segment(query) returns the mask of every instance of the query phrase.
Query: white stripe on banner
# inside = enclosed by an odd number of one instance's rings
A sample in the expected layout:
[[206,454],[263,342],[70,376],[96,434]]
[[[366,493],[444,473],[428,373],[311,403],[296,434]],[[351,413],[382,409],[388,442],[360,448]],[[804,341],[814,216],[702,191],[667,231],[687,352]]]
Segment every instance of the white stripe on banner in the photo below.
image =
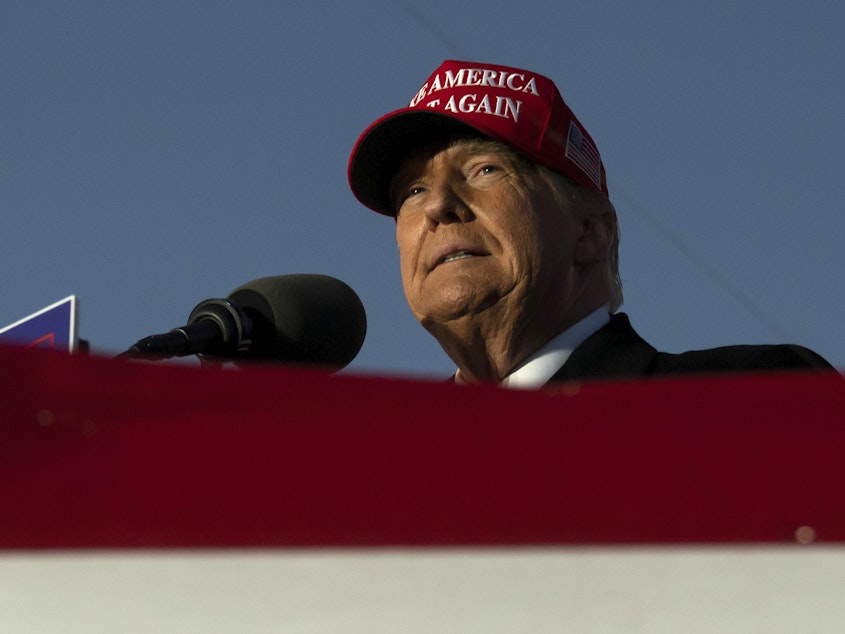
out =
[[543,549],[478,549],[242,551],[128,551],[68,553],[6,554],[0,556],[0,631],[12,633],[195,633],[306,632],[310,633],[525,632],[673,632],[840,632],[845,619],[845,548],[800,547]]

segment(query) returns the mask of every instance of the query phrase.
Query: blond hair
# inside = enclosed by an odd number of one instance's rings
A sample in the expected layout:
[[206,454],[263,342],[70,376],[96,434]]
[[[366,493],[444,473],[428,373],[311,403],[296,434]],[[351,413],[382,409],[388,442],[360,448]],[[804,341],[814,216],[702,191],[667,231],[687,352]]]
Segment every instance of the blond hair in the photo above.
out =
[[622,280],[619,271],[619,247],[620,235],[615,207],[604,193],[592,191],[579,186],[563,174],[541,165],[535,165],[540,177],[550,186],[554,197],[564,210],[579,214],[582,217],[597,217],[608,215],[612,218],[610,241],[607,256],[606,280],[608,295],[608,304],[611,314],[619,309],[623,302]]

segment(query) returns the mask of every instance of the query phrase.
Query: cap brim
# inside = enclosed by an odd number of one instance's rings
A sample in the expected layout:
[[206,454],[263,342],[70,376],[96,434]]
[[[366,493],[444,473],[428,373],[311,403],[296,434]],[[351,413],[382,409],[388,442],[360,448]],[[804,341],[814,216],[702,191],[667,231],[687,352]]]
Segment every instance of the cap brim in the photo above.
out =
[[360,137],[351,155],[348,168],[348,178],[353,193],[362,204],[380,213],[392,216],[396,213],[392,208],[389,197],[390,182],[404,157],[411,151],[435,140],[439,137],[454,131],[475,130],[486,132],[448,115],[416,109],[403,109],[388,114],[374,122]]

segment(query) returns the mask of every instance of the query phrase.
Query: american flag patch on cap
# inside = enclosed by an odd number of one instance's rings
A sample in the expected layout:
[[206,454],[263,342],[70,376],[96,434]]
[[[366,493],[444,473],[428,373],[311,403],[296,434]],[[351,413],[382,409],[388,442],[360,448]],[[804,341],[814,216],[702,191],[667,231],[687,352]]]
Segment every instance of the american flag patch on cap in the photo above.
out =
[[586,137],[583,134],[573,120],[570,124],[566,148],[565,156],[577,165],[590,179],[595,184],[598,189],[601,189],[601,162],[599,154],[593,143]]

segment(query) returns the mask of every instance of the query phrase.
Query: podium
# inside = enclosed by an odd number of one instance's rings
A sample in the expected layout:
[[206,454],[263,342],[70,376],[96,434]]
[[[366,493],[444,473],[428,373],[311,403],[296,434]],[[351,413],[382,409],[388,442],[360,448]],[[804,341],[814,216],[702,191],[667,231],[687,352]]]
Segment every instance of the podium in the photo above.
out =
[[[118,361],[0,347],[3,372],[0,447],[0,624],[3,631],[386,631],[750,631],[830,631],[845,619],[845,385],[839,375],[787,374],[569,383],[530,392],[287,367],[206,368]],[[121,605],[121,614],[104,615],[96,606]]]

